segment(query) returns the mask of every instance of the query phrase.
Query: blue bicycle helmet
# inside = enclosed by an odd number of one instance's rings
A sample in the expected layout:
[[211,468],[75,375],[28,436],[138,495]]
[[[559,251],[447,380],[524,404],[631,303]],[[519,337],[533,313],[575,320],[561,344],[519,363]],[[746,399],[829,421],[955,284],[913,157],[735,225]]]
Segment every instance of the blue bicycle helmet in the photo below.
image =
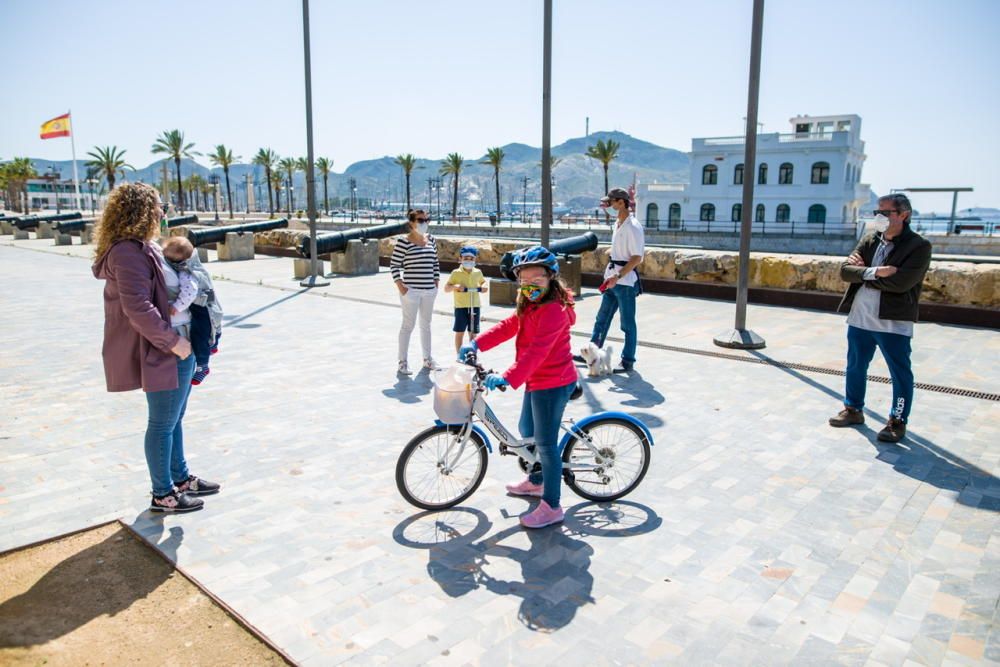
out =
[[465,246],[460,249],[459,256],[463,256],[467,255],[478,256],[478,249],[472,246]]
[[517,252],[513,258],[512,269],[513,273],[517,274],[523,268],[529,266],[541,266],[547,269],[554,274],[559,274],[559,265],[557,257],[545,247],[539,245],[523,249]]

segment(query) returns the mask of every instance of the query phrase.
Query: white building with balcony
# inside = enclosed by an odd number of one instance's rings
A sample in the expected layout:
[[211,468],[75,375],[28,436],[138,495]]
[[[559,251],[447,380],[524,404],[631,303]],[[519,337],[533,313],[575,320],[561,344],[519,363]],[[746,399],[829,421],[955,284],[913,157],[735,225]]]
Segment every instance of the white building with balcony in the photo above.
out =
[[859,214],[870,201],[870,186],[860,182],[864,159],[864,142],[860,139],[861,119],[858,115],[806,116],[790,118],[792,133],[757,134],[756,164],[749,170],[744,164],[745,137],[694,138],[690,154],[690,182],[686,184],[640,184],[638,194],[640,220],[646,227],[671,231],[738,231],[742,213],[742,191],[744,178],[754,178],[753,232],[803,234],[808,233],[854,235]]

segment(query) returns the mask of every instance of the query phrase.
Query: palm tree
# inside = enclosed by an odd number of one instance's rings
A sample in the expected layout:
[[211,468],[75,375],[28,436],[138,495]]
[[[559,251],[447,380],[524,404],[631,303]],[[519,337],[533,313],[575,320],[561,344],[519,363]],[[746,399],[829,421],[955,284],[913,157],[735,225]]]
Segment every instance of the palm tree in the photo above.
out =
[[121,172],[126,168],[134,171],[134,167],[125,162],[123,158],[126,151],[117,149],[117,146],[107,146],[103,147],[96,147],[91,151],[86,154],[94,159],[85,162],[86,166],[95,168],[104,175],[107,182],[109,191],[114,189],[117,174]]
[[293,199],[293,179],[295,171],[298,169],[298,160],[294,158],[288,157],[280,160],[279,167],[287,178],[287,183],[288,189],[286,199],[287,212],[290,220],[292,215]]
[[263,166],[265,170],[265,179],[267,183],[269,202],[269,216],[274,217],[274,202],[272,190],[272,171],[279,158],[277,154],[269,148],[261,148],[252,160],[253,164]]
[[[269,187],[273,188],[275,192],[276,202],[276,206],[275,210],[280,213],[281,207],[281,191],[283,180],[282,176],[276,166],[275,170],[271,173],[271,178]],[[271,214],[273,217],[274,213]]]
[[327,215],[329,215],[328,192],[328,178],[333,166],[333,160],[325,157],[321,157],[316,160],[316,167],[322,176],[323,177],[324,209]]
[[185,143],[184,134],[178,130],[165,131],[156,140],[151,149],[154,154],[166,154],[173,159],[175,165],[178,202],[183,215],[184,207],[183,192],[181,183],[180,164],[182,158],[190,158],[201,153],[193,152],[194,143]]
[[231,165],[237,160],[243,159],[239,156],[234,157],[231,149],[226,148],[222,143],[215,147],[215,152],[209,155],[209,159],[213,165],[223,167],[226,183],[227,195],[229,210],[229,218],[233,220],[233,208],[231,191],[229,170]]
[[[196,172],[186,179],[187,185],[187,189],[192,195],[192,206],[196,211],[198,207],[199,195],[202,195],[208,184],[206,180],[198,174]],[[203,210],[207,210],[207,207],[203,207]]]
[[[308,179],[310,175],[308,172],[309,168],[308,159],[305,157],[296,158],[296,170],[302,172],[306,180],[306,192],[308,198]],[[315,171],[312,172],[313,179],[315,179]],[[309,203],[307,201],[306,210],[308,210]]]
[[207,181],[202,179],[198,189],[196,192],[200,194],[204,211],[208,211],[211,207],[209,205],[209,197],[210,195],[214,197],[215,191],[215,185]]
[[402,167],[405,176],[406,186],[406,210],[409,211],[411,207],[411,173],[416,168],[423,168],[416,165],[417,159],[410,153],[398,155],[393,162]]
[[487,148],[487,159],[480,164],[487,164],[493,167],[496,192],[497,211],[496,220],[497,225],[501,219],[500,172],[505,154],[501,147]]
[[[606,194],[609,190],[609,180],[608,175],[610,163],[616,158],[620,143],[608,138],[607,142],[599,139],[595,146],[587,146],[586,155],[601,162],[603,166],[604,176],[604,188],[603,193]],[[609,214],[605,211],[606,220],[610,219]]]
[[[37,172],[29,157],[13,158],[11,162],[0,165],[0,186],[5,190],[9,206],[15,210],[21,211],[27,215],[28,211],[27,180],[37,177]],[[21,198],[22,194],[25,205],[22,211]]]
[[444,175],[451,175],[453,182],[453,193],[452,218],[454,222],[457,218],[457,209],[458,199],[459,179],[460,173],[463,167],[464,159],[459,153],[449,153],[441,165],[440,173]]

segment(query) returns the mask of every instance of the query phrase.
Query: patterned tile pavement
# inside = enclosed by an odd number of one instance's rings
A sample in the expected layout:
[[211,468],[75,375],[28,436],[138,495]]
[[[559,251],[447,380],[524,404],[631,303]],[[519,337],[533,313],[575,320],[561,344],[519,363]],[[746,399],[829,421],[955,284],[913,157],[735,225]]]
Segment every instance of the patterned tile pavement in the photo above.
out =
[[[585,381],[585,396],[567,411],[578,418],[600,409],[622,409],[644,419],[656,438],[651,469],[641,488],[621,502],[597,507],[564,491],[565,526],[527,534],[516,526],[526,502],[503,495],[503,483],[517,476],[511,460],[494,457],[483,486],[463,507],[437,514],[420,513],[400,499],[392,477],[401,445],[432,419],[428,376],[400,380],[394,375],[399,309],[386,275],[332,279],[329,287],[304,292],[290,277],[290,259],[211,264],[230,321],[211,375],[193,394],[185,424],[189,461],[197,473],[224,483],[224,491],[193,516],[157,518],[145,512],[148,479],[142,454],[145,407],[141,393],[107,394],[101,372],[101,284],[90,276],[85,247],[51,247],[51,241],[0,239],[0,397],[0,550],[121,516],[302,664],[672,664],[695,665],[800,664],[939,665],[1000,664],[1000,479],[1000,404],[918,390],[908,441],[889,447],[874,440],[882,417],[872,410],[863,429],[834,430],[824,424],[842,396],[839,377],[642,347],[634,376]],[[998,392],[997,332],[921,323],[914,344],[918,381]],[[767,356],[839,369],[844,352],[842,317],[803,310],[752,307],[750,325],[768,340]],[[712,351],[711,337],[732,323],[732,304],[647,294],[640,301],[640,336],[644,341]],[[451,356],[450,316],[436,315],[434,349],[441,360]],[[516,424],[518,396],[503,396],[491,402],[503,420]],[[597,292],[588,291],[579,306],[581,333],[592,323]],[[889,403],[889,387],[872,383],[868,398],[877,411]],[[498,369],[513,357],[509,347],[485,356]],[[445,314],[451,305],[443,293],[436,307]],[[489,307],[486,316],[502,316],[506,309]]]

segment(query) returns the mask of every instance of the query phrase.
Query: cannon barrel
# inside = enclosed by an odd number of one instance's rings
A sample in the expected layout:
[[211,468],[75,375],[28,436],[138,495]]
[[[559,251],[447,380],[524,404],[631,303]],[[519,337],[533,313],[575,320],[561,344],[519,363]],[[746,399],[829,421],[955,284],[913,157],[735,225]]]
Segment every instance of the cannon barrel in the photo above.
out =
[[57,221],[54,225],[55,229],[62,233],[77,232],[82,231],[87,224],[93,224],[97,222],[96,217],[91,219],[81,219],[61,221]]
[[198,215],[186,215],[169,218],[166,219],[166,228],[172,228],[183,225],[190,224],[198,224],[199,220]]
[[79,219],[83,217],[79,211],[74,213],[52,214],[51,215],[23,217],[11,220],[11,222],[16,225],[19,230],[25,230],[37,228],[38,224],[42,222],[46,222],[65,221]]
[[[548,247],[551,252],[557,255],[564,255],[577,254],[587,251],[592,251],[597,248],[599,241],[597,236],[592,232],[587,232],[577,236],[569,237],[551,242]],[[509,251],[502,256],[498,267],[503,277],[509,280],[516,280],[512,267],[515,251]]]
[[[317,236],[317,254],[321,255],[344,250],[350,240],[380,239],[404,233],[409,230],[409,222],[405,222],[387,224],[361,228],[356,228]],[[300,243],[298,250],[301,255],[306,258],[310,258],[310,237],[305,237]]]
[[241,234],[259,232],[288,227],[288,220],[283,218],[266,221],[194,230],[190,229],[187,232],[187,238],[195,247],[203,244],[224,242],[227,233],[236,233]]

